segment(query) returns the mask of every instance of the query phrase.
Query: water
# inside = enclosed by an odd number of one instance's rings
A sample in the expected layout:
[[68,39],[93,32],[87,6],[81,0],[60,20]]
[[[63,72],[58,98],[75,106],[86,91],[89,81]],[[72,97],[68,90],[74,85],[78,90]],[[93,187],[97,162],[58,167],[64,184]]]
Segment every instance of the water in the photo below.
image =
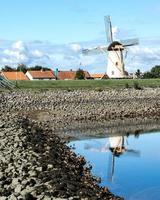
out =
[[[153,199],[160,200],[160,132],[154,132],[152,133],[146,133],[136,136],[132,135],[127,137],[128,136],[119,136],[107,138],[101,138],[82,140],[71,142],[70,145],[75,145],[75,152],[85,157],[88,162],[93,166],[92,170],[92,174],[101,177],[101,186],[107,186],[113,193],[123,197],[127,200],[149,200]],[[117,141],[119,146],[123,143],[125,148],[124,152],[118,156],[114,156],[109,147],[114,146]]]

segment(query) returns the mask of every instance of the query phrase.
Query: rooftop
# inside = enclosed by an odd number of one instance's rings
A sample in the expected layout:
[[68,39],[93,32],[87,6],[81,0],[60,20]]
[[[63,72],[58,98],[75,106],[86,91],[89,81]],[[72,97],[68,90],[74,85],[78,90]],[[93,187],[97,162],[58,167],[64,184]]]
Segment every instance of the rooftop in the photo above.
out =
[[5,77],[6,79],[11,80],[28,80],[28,79],[23,72],[16,72],[18,71],[10,72],[3,72],[5,71],[1,72],[1,75]]
[[46,71],[45,71],[39,70],[41,71],[27,71],[33,78],[34,79],[54,79],[55,77],[54,72],[50,70]]

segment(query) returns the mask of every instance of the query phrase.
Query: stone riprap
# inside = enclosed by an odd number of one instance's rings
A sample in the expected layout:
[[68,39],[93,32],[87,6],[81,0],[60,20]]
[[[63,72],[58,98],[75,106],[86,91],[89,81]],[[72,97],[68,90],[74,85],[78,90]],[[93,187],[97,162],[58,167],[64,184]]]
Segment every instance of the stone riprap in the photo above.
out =
[[81,122],[77,121],[73,123],[64,123],[64,124],[60,126],[55,126],[52,122],[48,125],[51,127],[55,134],[60,136],[61,138],[73,140],[84,139],[99,137],[121,136],[127,136],[132,135],[137,136],[141,134],[152,133],[160,130],[160,118],[154,119],[145,119],[138,118],[134,119],[122,119],[124,120],[119,119],[115,120],[87,121],[88,122],[83,121]]
[[48,129],[48,124],[43,123],[43,124],[32,121],[25,117],[21,117],[11,113],[5,113],[5,115],[1,115],[0,124],[0,200],[14,200],[18,199],[33,200],[37,199],[40,200],[61,199],[60,198],[73,200],[74,199],[83,199],[85,200],[90,199],[95,200],[99,199],[114,200],[119,200],[122,198],[116,197],[109,192],[108,188],[98,186],[98,179],[90,174],[90,166],[85,164],[86,162],[84,158],[75,154],[69,147],[65,145],[57,135],[53,134],[52,130]]
[[0,93],[0,108],[1,112],[6,111],[18,112],[28,114],[33,117],[39,119],[51,121],[55,124],[60,124],[77,121],[82,121],[91,120],[89,121],[100,120],[116,119],[135,118],[139,117],[143,118],[147,117],[156,118],[160,116],[160,88],[152,89],[150,88],[141,90],[130,89],[112,90],[105,90],[101,92],[96,91],[92,90],[79,90],[69,91],[61,90],[35,91],[18,91],[7,93]]
[[[82,123],[88,121],[92,122],[95,120],[101,122],[108,120],[134,118],[152,118],[159,119],[160,113],[160,88],[152,89],[136,90],[132,89],[116,90],[107,90],[100,92],[92,90],[79,90],[71,91],[59,90],[37,91],[21,91],[1,92],[0,95],[0,199],[4,200],[29,199],[52,199],[60,197],[66,199],[121,199],[112,195],[107,188],[102,188],[98,186],[97,179],[91,176],[90,170],[86,167],[84,158],[76,156],[61,140],[53,131],[62,129],[69,125],[74,127],[75,121]],[[28,120],[28,117],[33,119]],[[53,128],[51,131],[49,127]]]

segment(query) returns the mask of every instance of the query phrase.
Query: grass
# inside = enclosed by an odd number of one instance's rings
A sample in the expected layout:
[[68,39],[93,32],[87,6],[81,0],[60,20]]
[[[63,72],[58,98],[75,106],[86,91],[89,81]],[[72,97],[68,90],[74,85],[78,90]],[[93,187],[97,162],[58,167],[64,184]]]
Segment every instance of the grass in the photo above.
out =
[[154,88],[156,87],[160,87],[160,79],[135,79],[137,80],[129,79],[109,79],[107,80],[77,80],[71,81],[73,80],[57,81],[51,81],[53,80],[46,81],[48,80],[40,81],[19,81],[17,82],[18,88],[23,89],[66,89],[70,90],[75,89],[94,89],[98,91],[100,91],[104,89],[115,89],[126,88],[126,84],[127,86],[127,88],[134,88],[135,82],[139,86],[143,88],[146,87],[150,87]]

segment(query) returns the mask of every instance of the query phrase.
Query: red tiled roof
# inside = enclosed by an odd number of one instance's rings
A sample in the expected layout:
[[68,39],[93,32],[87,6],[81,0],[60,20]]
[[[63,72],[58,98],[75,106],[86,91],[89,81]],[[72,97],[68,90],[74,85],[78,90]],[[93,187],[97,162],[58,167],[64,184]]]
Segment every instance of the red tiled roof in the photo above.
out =
[[[61,80],[74,80],[76,75],[76,71],[58,71],[58,79]],[[86,80],[88,78],[90,78],[90,76],[89,72],[85,71],[84,72]]]
[[55,75],[54,75],[53,71],[49,70],[47,71],[27,71],[33,78],[34,79],[55,79]]
[[106,77],[107,79],[108,75],[106,74],[102,74],[96,73],[98,74],[91,74],[91,77],[94,78],[101,78]]
[[6,79],[11,80],[28,80],[28,79],[23,72],[15,72],[17,71],[11,72],[4,72],[2,71],[1,75],[5,77]]
[[74,80],[75,78],[76,72],[74,71],[58,71],[58,79],[61,80]]

